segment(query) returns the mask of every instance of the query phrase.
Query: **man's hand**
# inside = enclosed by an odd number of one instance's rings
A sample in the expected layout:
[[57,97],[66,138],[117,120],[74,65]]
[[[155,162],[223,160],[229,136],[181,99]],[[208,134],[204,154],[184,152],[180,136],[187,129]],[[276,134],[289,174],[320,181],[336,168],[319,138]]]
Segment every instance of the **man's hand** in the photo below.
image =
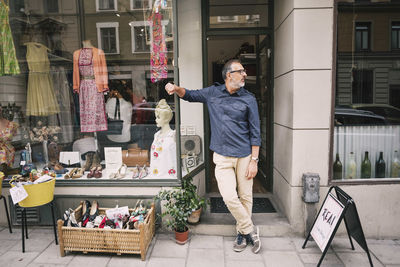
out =
[[176,92],[176,88],[177,86],[171,83],[167,83],[165,86],[165,89],[169,95],[171,95],[175,93]]
[[256,175],[258,171],[258,166],[256,161],[252,160],[250,160],[250,162],[246,171],[246,178],[250,180],[251,179],[253,179]]

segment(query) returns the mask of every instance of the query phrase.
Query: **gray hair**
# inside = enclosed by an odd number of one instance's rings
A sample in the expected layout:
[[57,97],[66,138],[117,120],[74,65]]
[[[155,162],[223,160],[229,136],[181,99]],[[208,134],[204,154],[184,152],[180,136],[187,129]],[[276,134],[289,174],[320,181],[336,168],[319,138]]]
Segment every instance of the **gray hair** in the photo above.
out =
[[233,63],[237,63],[241,64],[240,60],[236,59],[232,59],[225,63],[225,64],[222,70],[222,77],[225,81],[226,80],[226,76],[228,72],[232,71],[232,67],[231,67]]

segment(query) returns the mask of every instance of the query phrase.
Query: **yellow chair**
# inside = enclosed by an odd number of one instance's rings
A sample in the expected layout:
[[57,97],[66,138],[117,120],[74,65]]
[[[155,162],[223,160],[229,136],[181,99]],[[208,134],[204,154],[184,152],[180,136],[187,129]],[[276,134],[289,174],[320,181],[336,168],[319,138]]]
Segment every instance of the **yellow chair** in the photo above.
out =
[[[28,195],[24,200],[21,201],[16,205],[23,209],[21,210],[22,236],[22,252],[25,253],[25,235],[28,240],[27,220],[26,215],[26,209],[29,208],[36,207],[48,204],[50,204],[51,211],[52,215],[53,226],[56,245],[58,245],[56,226],[54,212],[54,203],[53,201],[54,197],[55,179],[52,179],[44,183],[24,185],[24,189],[25,189]],[[10,182],[11,186],[14,187],[13,183],[13,178]]]
[[12,233],[12,230],[10,220],[7,204],[6,199],[7,198],[3,196],[1,192],[2,192],[2,184],[4,177],[5,177],[3,172],[0,172],[0,199],[3,199],[4,200],[4,204],[7,217],[8,224],[9,228],[9,232]]

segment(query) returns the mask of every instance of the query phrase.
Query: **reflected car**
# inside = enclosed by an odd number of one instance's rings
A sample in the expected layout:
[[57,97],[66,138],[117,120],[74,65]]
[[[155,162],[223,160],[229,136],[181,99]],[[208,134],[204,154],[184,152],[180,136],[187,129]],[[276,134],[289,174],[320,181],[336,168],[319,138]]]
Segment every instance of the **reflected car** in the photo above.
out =
[[368,111],[372,112],[378,115],[383,116],[388,124],[400,124],[400,109],[396,107],[386,104],[353,104],[349,106],[354,109]]
[[335,117],[334,115],[335,122],[335,126],[346,125],[346,126],[371,125],[383,125],[387,124],[385,117],[376,114],[370,111],[359,110],[350,108],[342,107],[335,107]]

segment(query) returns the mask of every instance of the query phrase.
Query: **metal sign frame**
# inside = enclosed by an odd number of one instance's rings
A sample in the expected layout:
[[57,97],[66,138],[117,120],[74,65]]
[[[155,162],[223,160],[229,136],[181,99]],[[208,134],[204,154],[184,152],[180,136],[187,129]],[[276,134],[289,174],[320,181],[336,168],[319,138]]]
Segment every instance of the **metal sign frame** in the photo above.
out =
[[373,267],[372,261],[366,241],[361,225],[361,223],[356,207],[354,200],[350,196],[337,186],[331,186],[325,198],[309,232],[302,247],[304,249],[308,241],[311,236],[311,231],[312,231],[324,205],[329,195],[334,188],[337,200],[343,204],[344,208],[342,213],[335,226],[323,251],[320,259],[317,266],[320,266],[329,248],[339,226],[343,218],[345,224],[346,230],[348,235],[352,250],[355,250],[351,237],[353,237],[357,242],[364,250],[367,254],[369,261],[371,267]]

